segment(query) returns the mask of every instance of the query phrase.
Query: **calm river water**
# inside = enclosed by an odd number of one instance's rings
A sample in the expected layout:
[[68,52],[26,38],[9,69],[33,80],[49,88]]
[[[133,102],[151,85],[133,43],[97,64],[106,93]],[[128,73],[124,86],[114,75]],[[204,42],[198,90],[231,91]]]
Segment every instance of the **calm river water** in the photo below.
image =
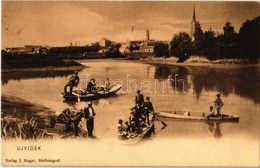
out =
[[[162,130],[162,124],[156,121],[156,134],[141,145],[157,145],[158,150],[160,150],[160,146],[165,147],[165,152],[169,152],[166,146],[171,146],[174,153],[183,153],[189,161],[190,165],[197,160],[192,160],[190,155],[199,157],[198,162],[208,158],[212,164],[217,163],[219,157],[230,158],[225,165],[229,163],[235,164],[239,160],[243,159],[243,164],[250,163],[259,159],[259,119],[260,99],[259,92],[260,70],[259,66],[234,65],[208,66],[183,66],[153,65],[120,60],[88,60],[80,62],[88,67],[79,72],[82,88],[90,78],[94,78],[99,82],[103,84],[106,77],[110,78],[113,83],[122,83],[123,87],[121,91],[117,96],[106,99],[97,100],[92,103],[96,112],[95,129],[95,135],[102,140],[107,139],[117,139],[117,123],[118,119],[127,119],[129,115],[130,109],[134,104],[134,100],[136,93],[136,88],[140,88],[145,97],[150,96],[156,111],[165,110],[203,111],[207,112],[209,108],[213,103],[216,93],[221,93],[224,104],[222,112],[238,115],[240,119],[239,123],[231,123],[209,124],[202,122],[191,122],[174,120],[161,118],[169,126]],[[27,77],[16,77],[8,76],[8,79],[2,79],[2,94],[17,96],[33,103],[41,104],[55,110],[58,114],[64,109],[68,107],[77,111],[87,105],[87,102],[65,103],[60,95],[72,72],[51,76],[37,76],[37,74]],[[175,81],[168,80],[170,75]],[[212,155],[209,159],[206,155]],[[181,156],[171,156],[177,158]]]

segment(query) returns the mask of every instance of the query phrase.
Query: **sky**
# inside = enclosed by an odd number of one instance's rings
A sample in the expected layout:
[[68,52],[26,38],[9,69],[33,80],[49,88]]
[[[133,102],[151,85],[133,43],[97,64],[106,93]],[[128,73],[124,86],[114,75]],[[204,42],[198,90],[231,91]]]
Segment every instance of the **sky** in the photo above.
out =
[[[68,2],[50,1],[44,2],[38,1],[22,1],[18,2],[10,1],[2,1],[2,48],[11,47],[21,47],[25,45],[39,45],[62,46],[67,46],[71,43],[78,42],[81,46],[97,42],[104,37],[117,42],[125,42],[128,40],[145,40],[146,30],[149,29],[151,39],[160,40],[171,40],[174,34],[178,33],[183,31],[189,33],[193,10],[194,6],[196,11],[196,18],[200,23],[203,30],[206,31],[211,27],[213,31],[222,33],[224,24],[228,21],[235,27],[235,31],[239,31],[241,24],[247,20],[250,20],[260,15],[260,4],[256,2],[162,2],[139,2],[135,1],[129,2],[89,2]],[[132,26],[135,29],[132,31]]]

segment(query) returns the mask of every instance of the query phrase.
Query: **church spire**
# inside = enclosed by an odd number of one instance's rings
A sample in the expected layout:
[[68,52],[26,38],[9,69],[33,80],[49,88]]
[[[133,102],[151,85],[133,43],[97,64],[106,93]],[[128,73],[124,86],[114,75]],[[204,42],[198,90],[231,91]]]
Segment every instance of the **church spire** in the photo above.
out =
[[146,35],[146,41],[150,41],[150,37],[149,30],[147,28]]
[[196,16],[195,11],[195,7],[193,7],[193,21],[197,22],[196,21]]
[[193,14],[191,24],[190,32],[190,36],[192,39],[193,41],[194,39],[194,37],[195,29],[197,21],[196,20],[195,7],[193,7]]

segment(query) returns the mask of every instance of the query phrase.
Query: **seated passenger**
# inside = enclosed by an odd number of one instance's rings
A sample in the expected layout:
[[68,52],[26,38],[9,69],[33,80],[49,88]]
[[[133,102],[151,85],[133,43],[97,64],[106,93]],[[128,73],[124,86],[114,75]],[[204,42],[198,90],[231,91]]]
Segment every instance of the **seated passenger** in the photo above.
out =
[[91,79],[89,83],[87,84],[86,93],[96,94],[97,93],[96,82],[95,84],[95,79]]
[[211,114],[207,115],[208,120],[209,118],[210,117],[215,117],[214,110],[213,112],[213,107],[211,106],[210,105],[209,112]]
[[104,91],[107,92],[111,89],[110,82],[109,78],[106,78],[105,82],[105,86]]

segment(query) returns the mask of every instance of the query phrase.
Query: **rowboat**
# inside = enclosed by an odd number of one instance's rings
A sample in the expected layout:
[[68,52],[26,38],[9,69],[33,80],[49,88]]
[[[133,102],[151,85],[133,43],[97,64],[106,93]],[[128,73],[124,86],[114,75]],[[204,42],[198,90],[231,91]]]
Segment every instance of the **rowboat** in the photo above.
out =
[[150,125],[144,128],[143,127],[143,131],[142,134],[140,134],[136,136],[130,136],[129,139],[123,141],[122,144],[128,145],[135,144],[139,142],[143,139],[150,136],[151,134],[154,130],[154,123],[153,121]]
[[102,98],[110,97],[116,95],[116,91],[117,93],[122,87],[122,85],[121,84],[117,84],[113,86],[107,91],[100,90],[95,94],[90,93],[84,94],[80,94],[84,91],[82,90],[74,90],[72,93],[72,95],[67,95],[64,93],[59,94],[66,100],[69,101],[78,101],[76,100],[80,99],[80,101],[87,101],[94,100]]
[[164,111],[156,112],[158,116],[162,117],[175,119],[188,120],[208,121],[214,121],[239,122],[239,116],[229,114],[221,113],[222,116],[221,117],[215,116],[208,116],[212,113],[204,112],[198,112],[180,111],[176,111],[172,110],[174,111]]

